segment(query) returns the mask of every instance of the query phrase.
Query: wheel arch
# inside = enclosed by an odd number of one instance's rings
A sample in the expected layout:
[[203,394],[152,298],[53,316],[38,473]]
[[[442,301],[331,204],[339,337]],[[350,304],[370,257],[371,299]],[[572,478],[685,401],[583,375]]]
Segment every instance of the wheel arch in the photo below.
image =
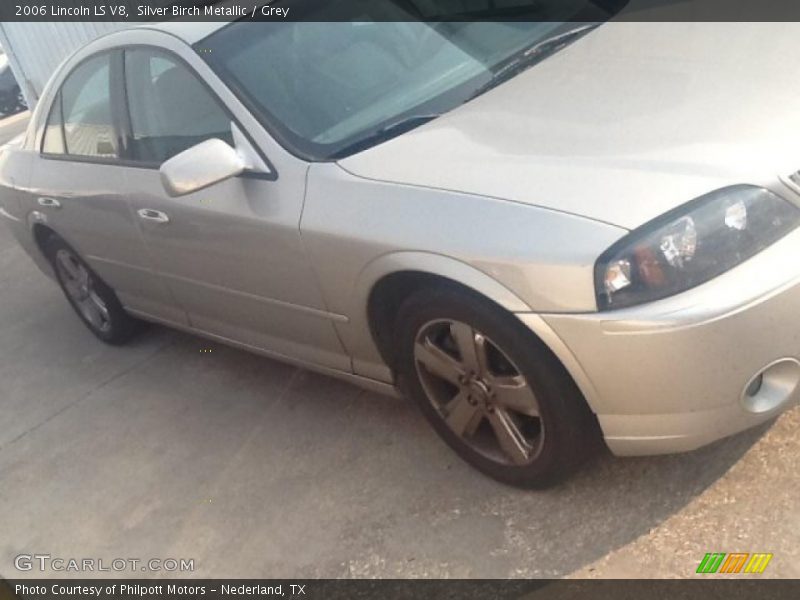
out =
[[372,262],[363,270],[356,286],[356,306],[354,313],[364,315],[368,335],[383,361],[392,368],[392,349],[391,344],[394,318],[402,302],[410,295],[422,288],[438,285],[456,286],[485,297],[509,312],[528,312],[532,309],[513,292],[485,273],[459,260],[436,254],[421,252],[399,252],[382,256]]
[[45,248],[47,241],[53,237],[61,237],[51,228],[44,224],[38,222],[33,224],[32,229],[32,234],[37,247],[44,257],[46,255]]
[[44,221],[34,218],[30,220],[30,238],[34,243],[29,247],[28,252],[34,260],[38,267],[47,275],[51,277],[55,277],[50,260],[47,254],[47,244],[50,239],[55,238],[64,238]]
[[394,377],[393,352],[392,341],[393,337],[394,319],[402,302],[412,294],[427,286],[450,285],[484,297],[503,309],[519,318],[521,326],[526,328],[544,344],[561,363],[581,391],[590,407],[595,407],[597,394],[591,381],[575,356],[551,327],[533,309],[514,293],[485,273],[463,262],[443,256],[419,252],[403,252],[384,256],[370,264],[362,273],[357,290],[368,330],[366,334],[380,357]]

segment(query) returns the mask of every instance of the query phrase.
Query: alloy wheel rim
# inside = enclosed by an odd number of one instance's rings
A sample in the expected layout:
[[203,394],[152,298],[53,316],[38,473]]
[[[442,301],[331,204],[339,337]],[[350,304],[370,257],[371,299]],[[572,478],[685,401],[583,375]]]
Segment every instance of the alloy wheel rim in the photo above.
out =
[[506,465],[523,466],[532,463],[542,450],[545,432],[536,396],[522,372],[498,345],[477,329],[460,321],[443,319],[426,323],[418,332],[414,347],[414,357],[417,374],[429,401],[450,430],[472,449],[492,461]]
[[73,253],[61,248],[56,255],[56,264],[60,278],[68,295],[86,321],[97,330],[104,333],[109,331],[111,327],[111,319],[107,306],[97,293],[94,279],[87,269],[83,266]]

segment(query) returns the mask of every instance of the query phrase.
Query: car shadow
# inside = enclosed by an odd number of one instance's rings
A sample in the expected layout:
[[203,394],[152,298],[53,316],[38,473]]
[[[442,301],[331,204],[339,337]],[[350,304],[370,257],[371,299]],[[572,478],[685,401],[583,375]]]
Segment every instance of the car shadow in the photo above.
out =
[[124,348],[105,346],[85,330],[59,292],[32,265],[9,255],[4,277],[17,282],[3,289],[2,406],[14,418],[2,428],[0,462],[4,491],[0,504],[0,559],[34,546],[60,556],[179,556],[196,559],[195,577],[239,578],[370,577],[439,577],[460,578],[563,577],[654,529],[714,484],[752,447],[769,424],[688,454],[619,460],[602,451],[565,482],[544,491],[521,491],[493,482],[462,462],[433,432],[411,402],[366,392],[345,382],[154,325]]
[[[189,389],[199,386],[215,400],[195,407],[218,414],[247,414],[247,420],[218,425],[223,429],[237,430],[248,439],[247,458],[230,469],[225,485],[235,487],[230,474],[271,481],[266,497],[240,489],[239,510],[259,511],[264,503],[279,506],[280,519],[287,532],[304,541],[302,548],[317,548],[313,563],[276,561],[265,570],[273,576],[332,577],[562,577],[633,541],[675,514],[725,474],[771,425],[765,425],[690,453],[642,458],[614,458],[606,449],[597,453],[581,470],[555,487],[539,491],[517,490],[492,481],[463,463],[438,439],[411,402],[364,391],[345,382],[181,334],[174,334],[170,361],[212,364],[218,381],[222,371],[224,386],[215,390],[214,379],[199,371]],[[224,576],[259,576],[228,565]],[[290,556],[302,549],[287,541],[283,549]],[[230,381],[239,381],[241,396],[229,391]],[[268,399],[253,392],[261,387],[273,390]],[[243,543],[239,551],[255,550],[258,542]],[[255,458],[281,456],[280,464]],[[221,405],[227,405],[231,413],[221,413]]]

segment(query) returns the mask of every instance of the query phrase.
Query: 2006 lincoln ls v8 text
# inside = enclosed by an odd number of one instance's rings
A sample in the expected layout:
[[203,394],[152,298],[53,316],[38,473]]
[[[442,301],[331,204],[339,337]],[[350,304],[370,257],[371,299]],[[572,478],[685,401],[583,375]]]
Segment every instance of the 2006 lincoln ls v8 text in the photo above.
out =
[[800,81],[788,75],[800,61],[800,35],[795,24],[622,23],[606,1],[538,2],[545,18],[535,22],[428,22],[403,18],[402,2],[367,2],[354,22],[325,22],[325,3],[308,1],[304,23],[163,23],[102,36],[64,61],[42,94],[25,135],[4,148],[0,162],[0,212],[32,258],[58,281],[74,310],[97,337],[115,345],[129,340],[141,319],[161,323],[412,398],[442,438],[465,460],[495,479],[526,487],[546,485],[575,466],[603,440],[619,456],[690,450],[772,418],[795,402],[800,374],[800,229]]

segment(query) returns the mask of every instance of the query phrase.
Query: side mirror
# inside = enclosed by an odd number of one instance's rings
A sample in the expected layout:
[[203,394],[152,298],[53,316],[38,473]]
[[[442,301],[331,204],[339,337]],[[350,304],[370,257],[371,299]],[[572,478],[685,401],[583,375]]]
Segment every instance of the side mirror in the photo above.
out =
[[222,140],[214,138],[207,140],[189,148],[167,160],[161,165],[160,170],[162,183],[169,196],[175,197],[184,195],[201,190],[212,185],[240,174],[245,170],[246,166],[244,159],[230,146]]

